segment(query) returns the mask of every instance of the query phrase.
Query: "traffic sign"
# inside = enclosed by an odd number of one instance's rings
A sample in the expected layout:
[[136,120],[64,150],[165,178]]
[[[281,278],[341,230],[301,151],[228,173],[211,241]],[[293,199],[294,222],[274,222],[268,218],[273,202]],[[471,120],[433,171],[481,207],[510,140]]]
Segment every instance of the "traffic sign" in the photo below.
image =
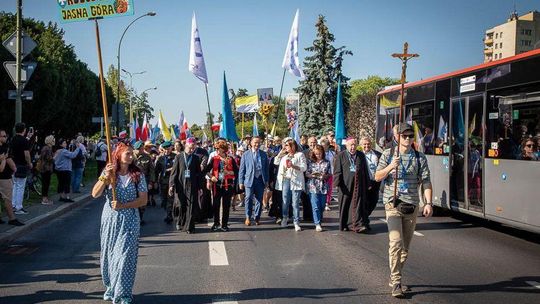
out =
[[[22,44],[21,49],[22,47],[22,58],[26,57],[37,45],[37,43],[29,36],[22,32],[22,38],[21,40]],[[16,48],[17,38],[16,36],[17,32],[15,32],[9,36],[3,43],[4,47],[15,57],[16,57]]]
[[[22,90],[21,95],[22,100],[33,100],[33,91],[23,91]],[[15,100],[17,96],[17,91],[15,90],[8,90],[8,99],[12,99]]]
[[[35,70],[37,66],[37,62],[23,62],[21,68],[21,79],[22,85],[21,89],[24,89],[28,81]],[[4,67],[8,73],[14,84],[16,88],[17,87],[16,80],[16,62],[14,61],[7,61],[3,63]]]

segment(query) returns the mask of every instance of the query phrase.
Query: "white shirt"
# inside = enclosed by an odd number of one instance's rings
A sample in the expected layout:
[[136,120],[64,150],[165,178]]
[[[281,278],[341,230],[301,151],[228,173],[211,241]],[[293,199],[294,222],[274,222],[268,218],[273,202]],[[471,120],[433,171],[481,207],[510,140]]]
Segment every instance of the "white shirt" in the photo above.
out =
[[375,179],[375,172],[377,168],[378,162],[378,158],[374,151],[372,150],[368,151],[370,152],[365,153],[365,157],[367,162],[368,169],[370,177],[370,180],[374,181]]
[[[292,158],[286,156],[279,158],[276,156],[274,159],[274,164],[279,166],[277,178],[276,183],[276,189],[282,191],[283,179],[290,179],[291,186],[291,190],[305,190],[305,182],[304,173],[307,169],[307,161],[305,155],[301,152],[296,152]],[[295,169],[286,167],[287,159],[291,159],[292,165],[299,167],[299,171]]]

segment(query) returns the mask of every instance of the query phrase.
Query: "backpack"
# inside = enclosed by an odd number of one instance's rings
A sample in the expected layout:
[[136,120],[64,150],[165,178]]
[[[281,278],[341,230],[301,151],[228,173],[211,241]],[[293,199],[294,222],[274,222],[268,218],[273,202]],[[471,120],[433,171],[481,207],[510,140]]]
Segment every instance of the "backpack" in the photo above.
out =
[[104,144],[101,143],[96,146],[95,157],[101,157],[102,155],[103,150],[102,152],[101,147]]

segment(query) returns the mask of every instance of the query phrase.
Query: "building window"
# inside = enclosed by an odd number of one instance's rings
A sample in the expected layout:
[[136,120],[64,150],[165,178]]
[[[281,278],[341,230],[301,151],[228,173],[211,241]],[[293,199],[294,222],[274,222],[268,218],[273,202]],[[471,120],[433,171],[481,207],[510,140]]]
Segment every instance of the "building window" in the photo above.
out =
[[521,32],[522,36],[523,35],[531,36],[532,34],[532,30],[530,29],[522,29]]
[[495,44],[495,49],[498,49],[498,44]]
[[500,33],[500,38],[504,37],[503,36],[503,32]]
[[502,50],[503,43],[501,42],[499,46],[499,48],[501,48]]
[[495,34],[495,39],[499,38],[498,37],[498,33]]
[[499,54],[495,54],[494,59],[497,59],[499,57],[497,55]]
[[530,46],[532,45],[532,41],[530,40],[521,40],[521,45],[524,46]]

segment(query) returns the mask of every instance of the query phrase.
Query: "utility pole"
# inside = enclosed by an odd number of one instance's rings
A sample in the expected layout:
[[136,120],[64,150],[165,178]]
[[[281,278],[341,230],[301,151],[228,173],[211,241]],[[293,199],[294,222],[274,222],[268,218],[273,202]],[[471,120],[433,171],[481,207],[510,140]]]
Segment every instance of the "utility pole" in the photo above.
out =
[[15,123],[18,123],[22,121],[22,99],[21,94],[22,88],[21,79],[22,57],[22,48],[23,50],[22,41],[22,0],[17,0],[17,6],[16,29],[16,87],[17,95],[16,93],[15,116]]

